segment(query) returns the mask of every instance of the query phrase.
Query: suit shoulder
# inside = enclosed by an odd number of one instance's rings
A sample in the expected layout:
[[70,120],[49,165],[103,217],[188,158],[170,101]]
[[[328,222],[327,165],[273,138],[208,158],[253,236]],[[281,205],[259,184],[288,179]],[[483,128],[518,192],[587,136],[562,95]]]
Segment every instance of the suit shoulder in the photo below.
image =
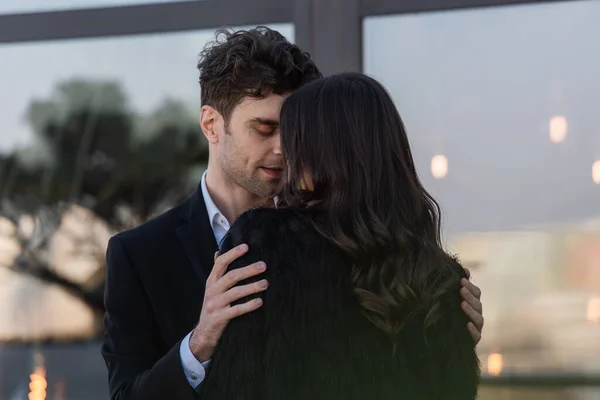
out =
[[150,240],[154,241],[159,240],[171,234],[180,222],[180,217],[185,203],[183,203],[135,227],[116,234],[113,238],[123,242],[131,243],[146,242]]

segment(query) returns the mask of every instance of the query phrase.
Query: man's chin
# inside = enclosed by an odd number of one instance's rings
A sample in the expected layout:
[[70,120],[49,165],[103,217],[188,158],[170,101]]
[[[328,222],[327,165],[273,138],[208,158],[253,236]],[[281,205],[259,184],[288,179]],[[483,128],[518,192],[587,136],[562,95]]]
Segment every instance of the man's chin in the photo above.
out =
[[265,193],[268,194],[264,197],[268,198],[272,198],[277,195],[277,193],[278,185],[273,185],[266,188]]
[[277,193],[279,186],[278,181],[270,180],[261,180],[261,181],[259,186],[254,186],[254,190],[250,190],[253,194],[257,196],[262,198],[269,199],[273,198]]

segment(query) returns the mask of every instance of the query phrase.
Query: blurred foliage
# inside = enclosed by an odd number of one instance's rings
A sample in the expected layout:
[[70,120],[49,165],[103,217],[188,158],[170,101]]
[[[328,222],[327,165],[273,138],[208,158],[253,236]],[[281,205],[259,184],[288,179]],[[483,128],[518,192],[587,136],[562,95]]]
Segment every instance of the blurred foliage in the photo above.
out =
[[[83,301],[99,315],[103,311],[102,296],[105,261],[103,248],[94,252],[98,260],[99,270],[88,282],[74,282],[58,273],[50,258],[51,237],[60,229],[64,214],[77,205],[90,210],[114,232],[134,226],[185,199],[197,183],[208,158],[208,147],[196,120],[184,103],[167,98],[154,111],[144,114],[134,111],[119,83],[86,79],[73,79],[58,84],[49,98],[32,100],[24,115],[34,134],[34,142],[9,154],[0,154],[0,215],[13,224],[15,241],[19,244],[20,254],[8,268],[62,287]],[[26,233],[21,226],[24,215],[34,220],[34,233]]]
[[191,174],[207,162],[208,152],[207,145],[195,119],[181,102],[168,99],[146,116],[132,110],[122,89],[117,83],[76,79],[59,84],[50,98],[31,102],[26,112],[26,118],[35,134],[35,143],[28,147],[0,157],[0,192],[3,198],[18,199],[18,203],[29,212],[34,212],[39,206],[70,202],[82,203],[110,223],[116,222],[115,213],[119,204],[130,207],[134,215],[141,220],[147,219],[168,197],[170,202],[182,200],[190,191]]

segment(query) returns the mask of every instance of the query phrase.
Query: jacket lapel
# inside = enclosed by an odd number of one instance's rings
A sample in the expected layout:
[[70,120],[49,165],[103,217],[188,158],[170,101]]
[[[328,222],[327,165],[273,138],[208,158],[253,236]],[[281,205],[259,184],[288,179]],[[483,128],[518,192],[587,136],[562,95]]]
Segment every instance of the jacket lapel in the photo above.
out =
[[194,269],[198,277],[204,285],[212,269],[214,258],[214,254],[218,249],[214,233],[209,221],[208,215],[200,186],[198,188],[187,202],[187,207],[183,208],[180,217],[184,222],[177,230],[177,234]]

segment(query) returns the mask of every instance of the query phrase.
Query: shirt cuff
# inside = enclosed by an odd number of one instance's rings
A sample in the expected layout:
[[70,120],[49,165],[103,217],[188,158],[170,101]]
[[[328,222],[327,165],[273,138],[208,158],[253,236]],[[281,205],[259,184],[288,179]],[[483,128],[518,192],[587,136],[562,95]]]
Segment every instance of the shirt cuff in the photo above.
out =
[[191,387],[195,389],[201,384],[205,377],[206,369],[210,363],[210,360],[203,363],[197,360],[191,350],[189,343],[190,343],[191,332],[181,341],[180,348],[180,356],[183,369],[186,377]]

